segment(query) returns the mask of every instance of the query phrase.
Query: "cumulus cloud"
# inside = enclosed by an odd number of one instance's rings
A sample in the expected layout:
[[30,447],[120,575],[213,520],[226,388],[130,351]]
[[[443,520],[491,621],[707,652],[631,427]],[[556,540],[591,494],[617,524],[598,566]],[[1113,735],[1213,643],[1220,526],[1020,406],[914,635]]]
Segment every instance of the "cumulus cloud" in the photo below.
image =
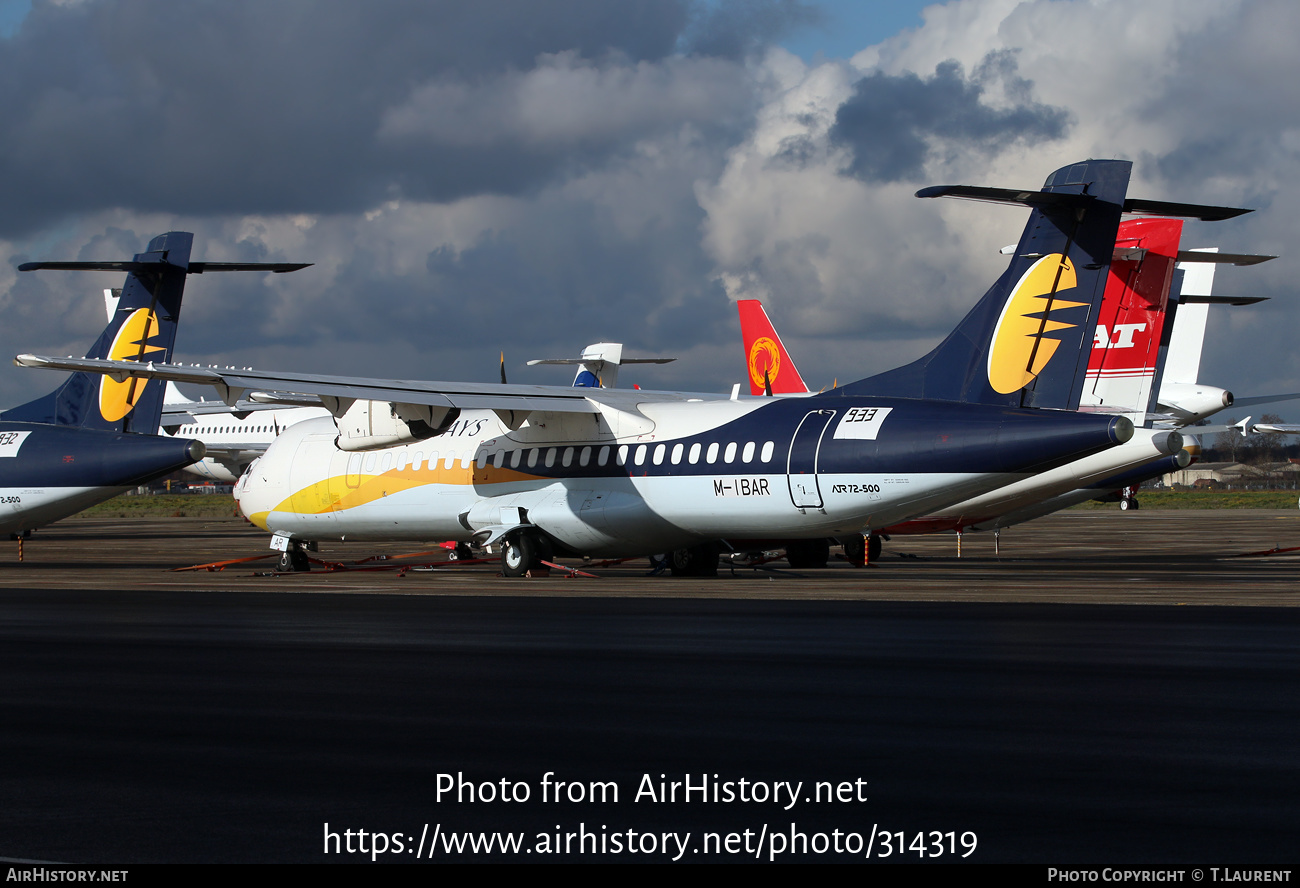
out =
[[[1188,244],[1290,254],[1298,238],[1300,103],[1290,88],[1298,68],[1287,40],[1300,14],[1283,0],[964,0],[926,8],[922,25],[845,59],[801,60],[773,44],[816,17],[816,5],[791,2],[504,0],[474,4],[396,0],[361,7],[341,0],[176,4],[153,0],[38,1],[21,27],[0,42],[0,187],[0,249],[14,262],[37,258],[122,258],[165,229],[194,230],[198,258],[314,260],[315,268],[289,276],[233,275],[192,280],[179,342],[187,360],[422,378],[495,378],[497,351],[506,349],[512,379],[567,380],[521,367],[524,359],[574,354],[588,341],[625,340],[631,352],[682,357],[631,382],[719,390],[742,378],[733,299],[764,297],[806,377],[819,385],[890,368],[916,357],[948,331],[1005,266],[997,248],[1018,238],[1025,214],[1005,207],[913,198],[917,186],[953,182],[1036,188],[1051,170],[1087,156],[1133,159],[1135,195],[1262,207],[1259,214],[1229,223],[1188,225]],[[1221,274],[1219,290],[1280,297],[1253,309],[1215,310],[1202,378],[1243,391],[1300,389],[1289,259]],[[19,273],[0,267],[1,347],[15,351],[81,352],[100,326],[100,288],[120,283],[111,274]],[[45,384],[39,375],[14,370],[0,378],[0,402],[13,403]]]
[[[1186,243],[1260,252],[1293,252],[1298,226],[1282,208],[1297,200],[1298,108],[1291,84],[1300,65],[1285,44],[1300,12],[1278,1],[1124,3],[1108,1],[967,0],[926,8],[923,26],[842,60],[809,66],[775,52],[764,61],[765,99],[751,136],[731,149],[721,179],[700,189],[706,210],[705,241],[720,280],[732,296],[763,295],[779,307],[772,313],[794,329],[795,360],[827,363],[808,375],[828,376],[855,359],[861,369],[884,369],[920,353],[953,326],[1003,266],[996,249],[1018,238],[1024,215],[1002,208],[910,198],[917,185],[955,183],[1037,187],[1051,170],[1085,157],[1119,157],[1135,161],[1132,194],[1155,198],[1259,207],[1261,212],[1234,222],[1188,224]],[[1300,364],[1284,344],[1296,313],[1277,299],[1257,309],[1215,310],[1203,377],[1231,387],[1300,390]],[[1291,275],[1289,257],[1262,267],[1221,272],[1220,290],[1281,296]]]

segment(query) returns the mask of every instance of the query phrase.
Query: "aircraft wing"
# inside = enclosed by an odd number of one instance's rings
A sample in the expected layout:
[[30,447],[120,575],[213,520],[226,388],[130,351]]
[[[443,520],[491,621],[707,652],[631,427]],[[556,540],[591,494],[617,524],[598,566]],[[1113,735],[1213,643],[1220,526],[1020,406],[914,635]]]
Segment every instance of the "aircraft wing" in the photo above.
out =
[[1251,426],[1251,431],[1258,432],[1282,434],[1295,434],[1300,433],[1300,424],[1278,423],[1259,423]]
[[[283,409],[281,404],[247,400],[240,400],[234,405],[228,405],[222,401],[200,401],[166,404],[163,409],[160,425],[166,427],[194,423],[199,416],[218,415],[232,416],[242,420],[253,412]],[[319,406],[318,400],[311,406]]]
[[1252,423],[1249,416],[1244,420],[1232,425],[1187,426],[1182,430],[1200,436],[1230,432],[1236,432],[1244,437],[1250,433],[1294,434],[1300,434],[1300,424],[1282,423]]
[[601,413],[600,404],[634,410],[636,403],[652,400],[684,400],[688,396],[681,394],[530,385],[372,379],[326,375],[260,371],[249,368],[187,366],[98,359],[60,358],[21,354],[14,359],[18,366],[98,373],[120,380],[128,378],[162,379],[180,383],[211,385],[227,405],[234,406],[249,391],[290,393],[294,396],[315,396],[336,415],[342,414],[353,401],[367,400],[435,407],[523,412],[528,411],[593,414]]
[[263,454],[270,445],[266,443],[248,442],[250,443],[218,444],[206,445],[206,457],[220,460],[249,461]]

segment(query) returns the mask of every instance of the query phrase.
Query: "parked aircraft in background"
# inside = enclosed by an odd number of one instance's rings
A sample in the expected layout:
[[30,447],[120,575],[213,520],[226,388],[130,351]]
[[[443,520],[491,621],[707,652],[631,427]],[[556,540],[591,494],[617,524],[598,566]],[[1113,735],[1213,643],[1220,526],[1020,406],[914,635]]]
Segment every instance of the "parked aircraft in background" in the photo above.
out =
[[164,434],[199,439],[205,444],[207,457],[186,468],[187,472],[220,484],[234,484],[252,462],[259,458],[283,431],[298,422],[330,416],[323,407],[271,405],[240,401],[233,408],[220,401],[195,401],[186,399],[170,381],[167,388],[161,427]]
[[[207,456],[182,470],[218,484],[233,484],[252,461],[261,455],[280,432],[297,421],[330,415],[321,407],[289,407],[242,401],[232,407],[219,400],[189,400],[172,382],[166,382],[163,392],[163,405],[157,433],[171,437],[181,436],[203,441]],[[104,288],[103,293],[107,316],[111,322],[117,310],[122,293],[121,288]]]
[[[123,376],[119,378],[76,372],[53,393],[0,413],[0,533],[23,534],[201,459],[205,453],[201,441],[157,437],[162,401],[162,383]],[[156,237],[130,261],[98,262],[33,262],[18,266],[22,269],[126,271],[126,282],[106,328],[86,358],[133,363],[171,359],[186,278],[190,274],[235,270],[292,271],[302,265],[190,262],[192,234],[174,231]]]
[[737,302],[750,391],[753,396],[781,394],[804,394],[810,392],[759,299],[746,299]]
[[594,387],[617,388],[620,366],[630,364],[667,364],[677,359],[671,358],[626,358],[622,356],[623,347],[622,343],[601,342],[587,346],[577,359],[536,359],[527,361],[529,366],[542,365],[574,365],[578,367],[572,385],[576,387]]
[[[1209,417],[1229,406],[1251,405],[1300,398],[1298,393],[1237,399],[1226,389],[1201,383],[1197,377],[1210,304],[1242,306],[1265,301],[1266,297],[1211,296],[1214,269],[1217,264],[1256,265],[1276,256],[1219,253],[1217,248],[1177,251],[1178,269],[1184,279],[1179,294],[1166,317],[1164,308],[1149,302],[1122,309],[1119,288],[1103,310],[1109,316],[1098,321],[1081,407],[1100,406],[1105,399],[1127,398],[1135,413],[1149,412],[1154,423],[1164,428],[1181,428]],[[765,372],[771,394],[805,394],[810,392],[759,300],[739,300],[737,304],[752,395],[765,394]],[[1176,220],[1133,220],[1123,223],[1116,249],[1116,261],[1137,260],[1143,250],[1129,234],[1137,232],[1136,224]],[[1152,387],[1158,350],[1167,348],[1168,359],[1160,385]],[[1158,392],[1156,403],[1142,410],[1135,405],[1148,403],[1151,390]],[[1163,340],[1161,334],[1166,321],[1172,326],[1171,336]],[[1130,311],[1122,319],[1117,316],[1121,310]],[[1135,389],[1124,395],[1124,387]]]
[[[864,554],[856,537],[845,538],[846,556],[853,560],[880,555],[882,536],[953,531],[998,529],[1090,499],[1101,498],[1189,464],[1200,447],[1195,438],[1168,431],[1184,425],[1185,417],[1207,416],[1233,401],[1225,390],[1196,382],[1208,303],[1250,304],[1261,300],[1210,296],[1215,261],[1253,265],[1272,257],[1217,254],[1213,251],[1179,252],[1182,221],[1178,219],[1129,219],[1119,225],[1111,273],[1095,329],[1080,409],[1124,414],[1138,425],[1157,425],[1137,432],[1125,445],[952,506],[942,512],[883,528],[867,540]],[[767,387],[770,394],[801,393],[804,386],[760,303],[743,301],[738,305],[752,385],[761,393],[764,380],[754,370],[756,356],[765,357],[761,339],[776,343],[776,357],[771,363],[781,371]],[[810,567],[824,565],[831,541],[798,544],[788,554],[793,566]],[[1179,269],[1190,267],[1180,293],[1170,302],[1176,260],[1189,258]],[[1130,495],[1114,494],[1124,508],[1137,508],[1137,500]],[[1174,379],[1162,378],[1166,356],[1175,369]],[[1165,336],[1168,317],[1175,318],[1172,336]],[[1190,306],[1184,326],[1182,310]],[[1170,405],[1182,407],[1170,416]]]
[[1130,420],[1076,413],[1085,383],[1084,341],[1092,338],[1122,212],[1162,212],[1223,219],[1245,212],[1124,199],[1131,163],[1089,160],[1054,172],[1041,191],[947,186],[918,193],[1014,203],[1032,208],[1029,222],[1006,272],[944,343],[914,364],[805,398],[732,399],[639,391],[405,381],[20,356],[24,365],[104,372],[216,385],[228,402],[251,390],[317,395],[335,418],[296,424],[246,473],[236,492],[245,515],[269,530],[289,565],[305,565],[304,546],[318,539],[470,539],[503,542],[503,573],[521,575],[553,550],[594,555],[642,554],[679,548],[691,551],[695,569],[716,569],[719,540],[744,546],[753,540],[819,540],[901,522],[1107,449],[1132,437]]

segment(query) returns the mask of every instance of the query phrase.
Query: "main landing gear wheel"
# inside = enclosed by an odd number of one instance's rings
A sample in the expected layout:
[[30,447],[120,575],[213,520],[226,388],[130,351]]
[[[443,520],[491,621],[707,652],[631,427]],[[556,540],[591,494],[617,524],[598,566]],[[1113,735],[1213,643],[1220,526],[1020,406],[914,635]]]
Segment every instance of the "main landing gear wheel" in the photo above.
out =
[[1126,497],[1121,499],[1119,505],[1120,509],[1124,511],[1134,510],[1138,510],[1140,506],[1138,501],[1136,498]]
[[549,540],[535,532],[522,531],[510,535],[502,541],[502,574],[506,577],[522,577],[530,570],[540,567],[542,561],[550,561],[553,557]]
[[875,562],[879,560],[882,554],[883,546],[883,537],[873,534],[868,537],[867,546],[868,544],[868,557],[870,562]]
[[717,543],[707,543],[692,547],[673,550],[670,556],[670,569],[673,577],[688,577],[717,576],[720,548]]
[[842,538],[845,559],[855,567],[863,567],[867,560],[868,548],[867,538],[861,534],[854,534]]

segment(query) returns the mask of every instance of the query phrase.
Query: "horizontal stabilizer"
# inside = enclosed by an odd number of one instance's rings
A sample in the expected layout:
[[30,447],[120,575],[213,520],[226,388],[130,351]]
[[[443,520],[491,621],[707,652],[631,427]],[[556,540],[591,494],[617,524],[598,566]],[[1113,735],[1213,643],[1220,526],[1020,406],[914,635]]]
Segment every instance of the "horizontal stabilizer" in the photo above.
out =
[[672,362],[675,358],[623,358],[623,343],[602,342],[588,345],[577,359],[535,359],[527,362],[528,366],[543,365],[566,365],[579,367],[573,382],[574,388],[617,388],[620,364],[662,364]]
[[1179,299],[1179,303],[1197,303],[1220,304],[1236,306],[1252,305],[1269,299],[1272,297],[1239,297],[1222,295],[1194,295],[1184,294]]
[[[542,365],[580,365],[588,361],[582,358],[574,358],[572,359],[534,359],[527,362],[527,366]],[[619,365],[640,364],[665,364],[675,361],[675,358],[644,358],[640,359],[624,358],[619,361]]]
[[[1055,193],[1032,190],[1020,190],[978,186],[952,185],[927,187],[915,193],[918,198],[948,197],[998,203],[1010,203],[1036,208],[1079,208],[1088,206],[1095,198],[1088,194]],[[1246,208],[1223,207],[1127,198],[1123,204],[1123,213],[1193,218],[1204,221],[1220,221],[1233,218],[1254,211]]]
[[1254,211],[1246,208],[1223,207],[1128,198],[1124,203],[1124,212],[1128,214],[1166,216],[1192,218],[1204,221],[1221,221],[1237,217]]
[[1179,262],[1196,263],[1229,264],[1237,266],[1247,266],[1261,263],[1278,257],[1270,255],[1232,254],[1216,252],[1190,251],[1180,251],[1177,257]]
[[1235,398],[1232,406],[1241,408],[1243,407],[1260,405],[1283,401],[1295,400],[1300,399],[1300,393],[1291,393],[1243,398]]
[[204,261],[189,263],[189,273],[196,274],[230,271],[265,271],[275,273],[287,273],[310,267],[314,263],[248,263],[226,262],[211,262]]
[[1086,207],[1095,200],[1093,196],[1075,193],[1055,193],[1036,190],[1020,190],[980,186],[951,185],[927,187],[916,192],[915,196],[920,198],[948,197],[998,203],[1007,203],[1033,207],[1060,207],[1073,208]]
[[[51,270],[82,270],[126,272],[131,273],[148,272],[157,268],[159,262],[119,261],[101,261],[81,262],[61,261],[26,262],[18,266],[19,271]],[[310,267],[313,263],[245,263],[223,262],[189,262],[187,268],[190,274],[201,274],[207,272],[234,271],[264,271],[276,273],[286,273]]]

